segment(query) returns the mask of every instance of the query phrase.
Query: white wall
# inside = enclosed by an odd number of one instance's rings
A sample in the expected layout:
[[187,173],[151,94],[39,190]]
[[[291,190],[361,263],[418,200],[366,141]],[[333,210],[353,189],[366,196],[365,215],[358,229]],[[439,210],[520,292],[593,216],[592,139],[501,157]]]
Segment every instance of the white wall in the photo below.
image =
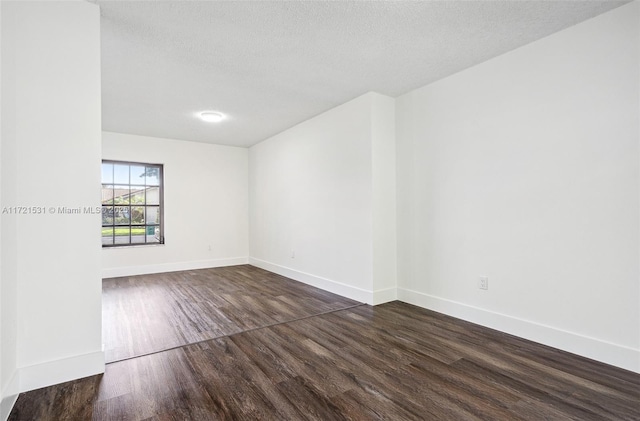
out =
[[105,369],[101,345],[101,303],[99,214],[62,215],[57,213],[57,207],[95,206],[100,204],[100,196],[95,186],[100,182],[100,65],[99,8],[82,0],[66,2],[2,2],[2,206],[42,206],[44,214],[2,215],[2,380],[5,387],[19,378],[19,389],[23,391],[101,372]]
[[[369,93],[302,123],[250,148],[250,262],[255,265],[328,290],[365,302],[374,302],[374,261],[373,238],[373,160],[374,130],[378,133],[377,144],[393,150],[393,115],[387,113],[382,124],[373,126],[372,119],[374,109],[392,106],[393,100],[374,93]],[[384,156],[380,153],[376,169],[381,174],[395,171],[393,157],[388,155],[388,163],[383,163]],[[394,262],[378,267],[388,272]],[[377,207],[387,220],[389,213],[383,213],[385,204]],[[380,229],[379,238],[389,238],[389,234]],[[381,291],[378,299],[390,296],[388,291]],[[378,199],[388,190],[381,187]],[[389,286],[381,283],[383,290]]]
[[[420,305],[619,366],[640,372],[639,229],[639,27],[638,6],[637,1],[403,96],[397,99],[399,299]],[[477,284],[479,275],[489,276],[489,290],[479,290]]]
[[396,222],[396,149],[395,126],[395,99],[377,94],[372,94],[372,109],[371,113],[372,125],[372,213],[373,281],[374,305],[395,300],[397,296],[397,251]]
[[102,250],[103,278],[221,266],[248,263],[248,149],[176,140],[163,139],[116,133],[103,132],[102,159],[164,164],[165,245],[107,248]]
[[[14,216],[0,213],[0,360],[0,420],[6,419],[16,398],[19,391],[19,383],[17,365],[17,288],[15,246],[16,240],[16,221]],[[15,150],[15,137],[8,132],[9,124],[0,125],[0,210],[8,203],[15,202]],[[0,123],[3,119],[6,109],[1,106],[7,96],[2,82],[8,73],[2,68],[0,55],[0,88],[2,92],[0,104]],[[0,41],[3,41],[2,32],[7,25],[2,24],[1,14],[2,8],[0,4]],[[0,51],[4,51],[4,44]]]

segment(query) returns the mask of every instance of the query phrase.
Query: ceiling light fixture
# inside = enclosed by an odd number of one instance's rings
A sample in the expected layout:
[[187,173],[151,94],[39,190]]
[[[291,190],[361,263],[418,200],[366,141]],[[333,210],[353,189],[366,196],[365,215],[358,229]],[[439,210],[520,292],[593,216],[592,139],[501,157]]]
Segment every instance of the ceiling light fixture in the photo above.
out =
[[217,123],[223,120],[225,117],[223,113],[212,111],[204,111],[199,114],[200,119],[201,119],[206,122],[210,122]]

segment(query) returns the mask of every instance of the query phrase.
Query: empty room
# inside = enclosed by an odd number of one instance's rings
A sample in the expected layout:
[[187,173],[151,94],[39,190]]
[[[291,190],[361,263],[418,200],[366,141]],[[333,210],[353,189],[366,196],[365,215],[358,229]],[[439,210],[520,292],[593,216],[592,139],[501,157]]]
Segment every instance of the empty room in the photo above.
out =
[[124,1],[94,0],[2,1],[0,14],[0,420],[542,420],[640,420],[640,1]]

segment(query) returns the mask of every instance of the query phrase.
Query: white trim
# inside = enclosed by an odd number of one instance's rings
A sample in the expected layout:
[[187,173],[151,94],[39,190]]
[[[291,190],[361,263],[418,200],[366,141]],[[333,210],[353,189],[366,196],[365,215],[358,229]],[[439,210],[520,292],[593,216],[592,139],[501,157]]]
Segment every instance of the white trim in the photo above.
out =
[[5,421],[7,420],[19,395],[19,371],[15,370],[10,380],[6,386],[2,391],[2,399],[0,403],[0,420]]
[[373,294],[373,306],[397,300],[397,287],[392,287],[388,288],[374,291]]
[[553,327],[499,313],[458,302],[403,288],[398,288],[398,300],[445,314],[543,344],[625,369],[640,373],[640,350],[567,331]]
[[249,257],[249,264],[281,275],[312,286],[364,303],[373,304],[373,292],[369,291],[332,280],[303,272],[251,257]]
[[231,258],[208,260],[169,263],[135,266],[131,266],[112,268],[102,268],[102,279],[117,277],[161,273],[210,268],[248,264],[248,257],[237,257]]
[[102,373],[105,371],[105,354],[101,351],[91,353],[52,361],[48,362],[20,368],[19,382],[20,386],[20,392],[24,392],[61,383]]

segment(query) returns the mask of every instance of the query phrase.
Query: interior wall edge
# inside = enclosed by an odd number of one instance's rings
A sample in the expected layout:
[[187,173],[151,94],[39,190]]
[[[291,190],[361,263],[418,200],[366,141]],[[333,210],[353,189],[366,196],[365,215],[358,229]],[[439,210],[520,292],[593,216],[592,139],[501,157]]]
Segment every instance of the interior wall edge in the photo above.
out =
[[27,366],[19,368],[19,392],[25,392],[86,377],[104,373],[105,369],[105,355],[104,351],[98,351],[80,355]]
[[374,303],[374,292],[366,290],[336,281],[300,271],[249,256],[249,264],[257,267],[289,278],[324,290],[351,299],[371,305]]
[[230,258],[192,261],[146,265],[118,267],[114,268],[102,268],[102,279],[110,278],[161,273],[189,270],[206,269],[211,268],[240,265],[249,263],[248,257],[234,257]]
[[545,325],[507,315],[494,312],[462,303],[403,288],[398,288],[398,300],[410,304],[461,319],[476,324],[529,340],[634,372],[640,373],[640,350],[612,343]]
[[19,382],[20,380],[19,373],[16,369],[13,373],[11,378],[7,384],[2,392],[2,399],[0,402],[0,420],[5,421],[7,420],[17,400],[20,391],[19,388]]
[[373,306],[377,305],[382,304],[389,302],[396,301],[397,299],[397,287],[388,287],[390,288],[375,290],[373,293]]

